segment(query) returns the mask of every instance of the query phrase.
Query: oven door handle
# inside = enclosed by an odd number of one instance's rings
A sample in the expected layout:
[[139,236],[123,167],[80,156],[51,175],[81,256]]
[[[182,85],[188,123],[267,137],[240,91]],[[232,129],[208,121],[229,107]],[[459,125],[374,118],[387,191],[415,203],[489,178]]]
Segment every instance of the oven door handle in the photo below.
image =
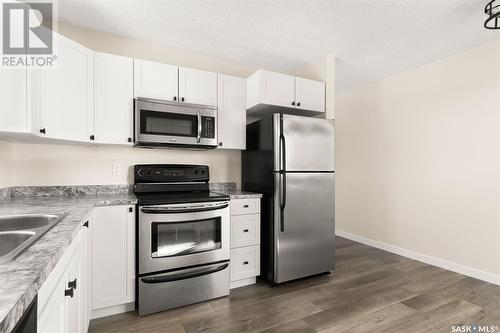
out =
[[168,206],[163,207],[159,206],[155,207],[142,207],[141,212],[148,214],[164,214],[183,213],[200,212],[216,210],[225,208],[229,206],[229,203],[225,202],[223,203],[219,203],[213,204],[181,206],[168,207]]
[[188,269],[185,270],[162,274],[162,275],[150,277],[145,277],[141,278],[141,282],[148,284],[153,284],[169,282],[177,281],[181,280],[188,279],[210,274],[221,271],[225,269],[229,266],[229,263],[225,263],[221,264],[213,265],[208,266]]
[[197,110],[197,124],[198,122],[197,131],[197,135],[196,142],[199,143],[200,143],[201,139],[202,129],[202,125],[201,110]]

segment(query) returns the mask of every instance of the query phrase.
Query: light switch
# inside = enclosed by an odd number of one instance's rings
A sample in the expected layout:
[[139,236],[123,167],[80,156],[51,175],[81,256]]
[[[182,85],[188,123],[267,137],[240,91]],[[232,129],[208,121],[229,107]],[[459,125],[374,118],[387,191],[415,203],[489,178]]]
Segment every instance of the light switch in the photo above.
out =
[[122,170],[122,166],[121,163],[115,162],[113,162],[112,167],[112,174],[115,175],[121,175]]

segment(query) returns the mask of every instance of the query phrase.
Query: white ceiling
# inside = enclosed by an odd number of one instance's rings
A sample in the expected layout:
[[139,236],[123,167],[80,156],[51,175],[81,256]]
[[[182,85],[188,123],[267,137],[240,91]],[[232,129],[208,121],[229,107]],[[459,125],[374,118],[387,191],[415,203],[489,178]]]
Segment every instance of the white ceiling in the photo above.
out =
[[326,52],[337,55],[337,92],[345,91],[364,83],[391,75],[498,38],[500,31],[489,31],[483,28],[485,0],[383,0],[305,1],[150,1],[68,0],[59,0],[58,12],[59,20],[88,28],[114,33],[230,59],[256,67],[285,72],[291,72],[307,63],[319,60]]

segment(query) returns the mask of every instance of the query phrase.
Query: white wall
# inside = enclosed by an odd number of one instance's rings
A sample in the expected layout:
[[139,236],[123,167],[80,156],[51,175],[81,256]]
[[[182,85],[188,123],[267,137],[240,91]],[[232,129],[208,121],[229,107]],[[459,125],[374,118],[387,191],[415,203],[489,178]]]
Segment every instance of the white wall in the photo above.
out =
[[[132,165],[142,163],[177,163],[208,164],[210,168],[212,182],[235,182],[239,185],[241,181],[241,151],[224,150],[206,151],[174,150],[155,150],[124,147],[72,145],[12,143],[14,144],[0,144],[0,168],[4,164],[12,165],[12,172],[5,172],[7,176],[0,175],[0,187],[9,186],[40,185],[115,184],[133,183]],[[231,61],[184,50],[154,44],[126,37],[84,29],[59,22],[59,32],[76,41],[94,50],[195,68],[244,77],[252,73],[255,69]],[[112,175],[112,165],[116,161],[122,165],[122,174],[117,176]],[[12,155],[11,159],[4,158],[4,154]]]
[[[202,151],[175,150],[101,146],[97,147],[77,145],[66,146],[61,145],[16,144],[13,150],[12,162],[13,168],[13,183],[17,186],[92,184],[122,184],[133,183],[133,164],[160,163],[203,164],[210,165],[211,182],[222,182],[231,181],[240,183],[241,175],[241,155],[239,151],[224,151],[220,150]],[[122,175],[112,175],[112,166],[114,162],[122,164]]]
[[12,145],[6,142],[0,141],[0,188],[8,187],[12,186],[13,181],[12,166]]
[[494,277],[500,282],[500,43],[496,41],[339,95],[336,100],[336,223],[339,230],[448,262],[469,268],[478,275]]

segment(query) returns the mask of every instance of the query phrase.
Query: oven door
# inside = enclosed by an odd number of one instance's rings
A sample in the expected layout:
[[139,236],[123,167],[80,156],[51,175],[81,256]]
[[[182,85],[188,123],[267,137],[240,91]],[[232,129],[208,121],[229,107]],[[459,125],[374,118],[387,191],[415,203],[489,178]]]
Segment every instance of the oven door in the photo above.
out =
[[229,205],[227,201],[217,202],[189,203],[152,206],[139,206],[139,215],[138,245],[139,253],[139,274],[144,274],[221,261],[229,259],[229,244],[230,226]]
[[139,98],[135,100],[135,142],[139,145],[179,145],[202,146],[217,146],[217,122],[216,118],[217,110],[207,106],[203,106],[192,104],[154,100],[149,100]]

